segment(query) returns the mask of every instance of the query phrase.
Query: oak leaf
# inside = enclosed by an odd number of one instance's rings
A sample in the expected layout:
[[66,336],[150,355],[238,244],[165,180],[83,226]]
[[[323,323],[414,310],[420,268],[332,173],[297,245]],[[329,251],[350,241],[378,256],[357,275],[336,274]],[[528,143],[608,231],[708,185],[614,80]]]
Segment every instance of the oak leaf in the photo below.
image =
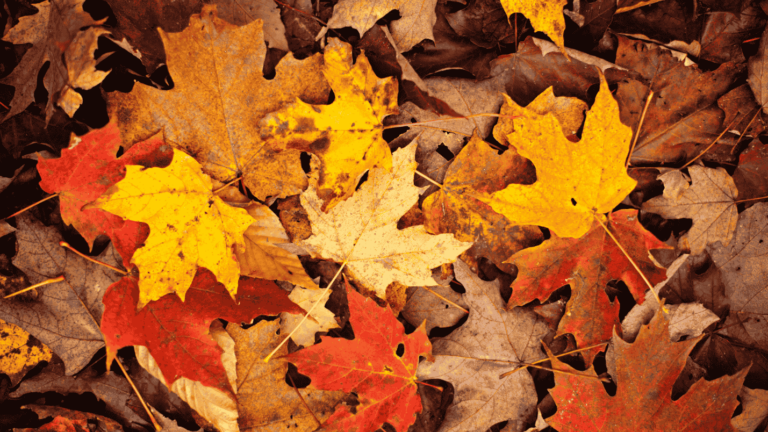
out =
[[625,162],[632,134],[632,130],[621,123],[617,104],[611,95],[607,83],[601,78],[600,89],[591,110],[587,113],[581,140],[576,143],[569,141],[563,133],[555,114],[540,115],[533,110],[518,107],[508,100],[514,114],[522,116],[514,120],[515,132],[507,135],[508,142],[515,147],[520,155],[531,160],[536,168],[537,181],[532,185],[511,184],[502,190],[480,199],[505,216],[515,225],[540,225],[548,228],[561,237],[581,237],[591,228],[594,218],[605,220],[602,214],[614,209],[632,190],[637,182],[626,174]]
[[10,74],[0,82],[15,87],[15,92],[11,104],[11,108],[1,120],[6,120],[25,110],[29,104],[34,102],[37,80],[29,77],[37,77],[39,71],[48,61],[50,64],[43,78],[43,84],[48,93],[45,109],[46,125],[54,113],[54,102],[68,81],[67,67],[64,63],[63,55],[68,49],[81,28],[98,24],[83,8],[84,0],[47,0],[35,5],[37,13],[30,16],[21,17],[18,24],[10,29],[3,37],[4,41],[16,44],[33,44]]
[[127,146],[147,138],[161,129],[170,144],[196,157],[209,175],[225,183],[241,175],[246,187],[258,198],[283,197],[300,193],[306,186],[306,177],[300,166],[300,151],[267,146],[259,137],[259,119],[293,101],[298,97],[313,103],[326,102],[329,90],[321,71],[323,60],[319,54],[298,62],[290,53],[277,65],[275,79],[264,79],[262,68],[267,49],[264,43],[261,19],[239,28],[216,17],[216,6],[206,5],[200,15],[193,15],[187,28],[178,34],[159,31],[166,49],[168,69],[174,80],[174,88],[166,91],[143,85],[136,85],[130,94],[112,93],[109,102],[118,119],[123,139]]
[[451,234],[429,235],[423,225],[397,230],[397,221],[418,201],[419,189],[412,184],[416,165],[414,160],[416,142],[393,153],[393,171],[382,168],[375,168],[370,171],[368,179],[352,197],[333,208],[328,213],[322,212],[323,200],[318,196],[316,183],[312,182],[307,190],[300,196],[302,205],[307,212],[314,235],[297,243],[310,252],[313,256],[345,263],[350,275],[366,289],[385,300],[387,286],[396,281],[406,286],[435,285],[430,269],[452,261],[461,253],[470,247],[471,243],[460,242]]
[[[396,318],[389,307],[383,309],[377,306],[373,300],[367,299],[353,290],[347,289],[350,312],[350,320],[356,339],[350,340],[321,336],[321,343],[293,353],[283,358],[297,366],[299,372],[311,377],[313,386],[322,389],[357,393],[360,404],[354,414],[343,404],[322,424],[323,430],[370,432],[375,431],[386,421],[398,432],[406,431],[422,408],[421,400],[418,394],[415,375],[420,356],[431,357],[431,346],[423,325],[410,334],[405,335],[403,326]],[[399,346],[403,349],[398,356]]]
[[560,49],[565,55],[565,49],[563,35],[565,28],[565,20],[563,14],[563,7],[567,5],[567,0],[558,0],[554,1],[542,0],[533,1],[525,0],[501,0],[501,3],[507,15],[511,15],[515,13],[522,13],[530,22],[535,31],[545,33]]
[[434,343],[434,362],[421,362],[416,375],[421,379],[441,379],[452,383],[455,390],[454,401],[446,413],[440,431],[486,430],[496,423],[509,420],[525,420],[536,412],[537,399],[533,379],[525,369],[500,379],[501,374],[514,368],[517,362],[528,363],[543,357],[538,342],[550,332],[546,323],[534,313],[521,308],[507,309],[501,296],[499,281],[485,282],[475,275],[463,261],[457,260],[454,266],[456,277],[465,287],[464,299],[470,308],[469,317],[465,324],[445,337],[437,339]]
[[[34,336],[46,345],[63,360],[68,375],[75,374],[88,364],[94,354],[105,345],[98,324],[104,310],[102,298],[108,286],[119,279],[120,275],[115,271],[90,262],[59,245],[63,239],[55,227],[47,227],[27,214],[16,217],[18,228],[17,233],[18,251],[12,263],[25,273],[30,283],[34,284],[63,275],[66,280],[38,289],[39,297],[33,301],[26,301],[13,298],[0,300],[0,319],[17,325]],[[121,261],[111,244],[95,259],[118,268]]]
[[391,170],[391,153],[386,141],[382,137],[382,120],[386,116],[397,112],[397,81],[393,78],[378,79],[364,54],[357,57],[357,62],[352,65],[352,46],[332,38],[326,47],[323,73],[334,92],[335,100],[331,105],[311,105],[299,100],[279,111],[271,113],[261,121],[261,136],[276,146],[310,152],[318,156],[322,161],[318,186],[318,195],[326,201],[324,211],[352,195],[361,177],[367,170],[377,167]]
[[732,177],[722,168],[713,169],[695,165],[688,167],[691,183],[678,169],[660,175],[658,179],[662,181],[665,187],[663,196],[652,198],[643,204],[642,210],[660,215],[665,218],[672,219],[691,218],[694,224],[689,231],[679,239],[681,248],[690,249],[690,253],[694,255],[702,253],[708,245],[720,241],[726,247],[730,242],[737,224],[738,212],[734,201],[739,194]]
[[82,209],[85,205],[95,200],[117,182],[124,178],[127,165],[141,165],[149,167],[158,167],[167,166],[172,157],[172,151],[160,137],[154,137],[149,140],[137,144],[119,158],[115,157],[121,145],[118,128],[114,122],[110,122],[103,128],[95,130],[81,137],[72,137],[69,148],[62,150],[61,158],[53,159],[39,158],[37,168],[41,178],[40,187],[48,193],[58,193],[62,219],[65,223],[74,227],[83,237],[91,248],[97,237],[103,234],[109,236],[117,250],[123,258],[123,265],[129,268],[131,259],[135,251],[145,240],[149,232],[148,227],[141,223],[130,221],[96,208]]
[[52,358],[52,353],[49,348],[35,339],[27,332],[21,328],[13,324],[0,320],[0,353],[0,372],[6,375],[10,380],[12,386],[17,385],[26,374],[30,370],[43,361],[50,361]]
[[134,253],[132,261],[140,270],[138,308],[142,307],[150,301],[158,299],[167,294],[176,292],[183,301],[199,266],[210,270],[232,295],[236,294],[240,268],[234,257],[234,247],[243,245],[243,234],[253,222],[253,218],[243,209],[230,206],[213,193],[211,179],[201,171],[201,167],[192,157],[174,149],[171,164],[165,168],[146,168],[136,165],[127,165],[125,178],[110,188],[97,200],[85,208],[99,208],[132,221],[148,223],[151,231],[144,245]]
[[[731,431],[731,417],[738,403],[736,398],[748,371],[748,367],[731,376],[726,376],[712,381],[698,380],[680,399],[672,400],[672,387],[683,369],[688,355],[703,336],[676,343],[669,340],[669,324],[660,308],[656,316],[649,325],[643,328],[633,344],[626,343],[615,333],[612,338],[613,347],[616,351],[616,375],[613,379],[617,386],[616,396],[609,396],[600,380],[579,376],[580,372],[550,355],[553,369],[576,373],[577,375],[555,373],[555,387],[549,391],[557,404],[557,412],[546,421],[553,427],[562,431],[574,430],[583,431],[656,431],[661,428],[682,431],[697,431],[706,430]],[[597,377],[591,367],[586,373]]]
[[[335,407],[345,396],[343,392],[319,390],[314,379],[309,387],[299,389],[290,385],[290,378],[286,377],[288,370],[288,363],[276,357],[265,364],[263,360],[284,338],[279,321],[262,321],[247,330],[233,324],[227,325],[227,331],[235,342],[235,352],[237,359],[237,375],[239,423],[242,430],[261,432],[275,432],[285,430],[304,432],[315,431],[332,413]],[[279,356],[286,355],[288,351],[287,346],[283,346],[275,353]]]
[[[291,300],[307,312],[314,321],[307,320],[299,326],[302,316],[290,313],[281,313],[281,332],[285,334],[292,334],[291,339],[299,346],[307,347],[315,344],[315,334],[319,332],[326,332],[331,329],[340,327],[335,318],[334,313],[324,307],[329,298],[325,298],[329,293],[329,291],[311,290],[302,288],[297,286],[291,292],[289,296]],[[312,309],[316,302],[319,302],[313,311]]]
[[209,387],[230,390],[226,372],[221,361],[221,350],[208,333],[209,325],[214,319],[221,318],[231,322],[248,322],[260,315],[275,315],[285,311],[303,313],[302,309],[289,300],[286,292],[277,287],[274,282],[242,277],[239,282],[238,304],[234,301],[210,271],[200,267],[188,292],[189,298],[185,303],[175,296],[168,296],[148,304],[141,311],[136,311],[136,303],[140,295],[136,280],[130,277],[125,277],[110,287],[103,300],[105,309],[101,327],[107,347],[108,363],[112,360],[118,349],[129,345],[142,345],[147,347],[162,371],[166,382],[172,385],[178,377],[185,377]]
[[236,249],[241,275],[262,279],[287,281],[306,288],[317,289],[317,285],[306,273],[297,256],[279,246],[279,244],[291,244],[290,240],[278,217],[265,205],[255,202],[251,202],[245,208],[249,215],[255,220],[243,234],[244,239],[243,246]]
[[[605,291],[607,283],[613,280],[622,280],[638,303],[643,302],[647,287],[641,276],[599,222],[594,220],[591,230],[579,239],[561,238],[554,234],[540,245],[520,251],[507,260],[518,268],[518,276],[512,284],[513,292],[508,302],[509,307],[527,304],[535,299],[545,302],[553,292],[570,282],[572,295],[567,305],[567,310],[558,327],[559,334],[572,333],[580,345],[586,346],[603,342],[611,337],[612,328],[619,323],[619,305],[617,301],[611,301]],[[623,210],[611,213],[607,227],[653,285],[666,279],[666,272],[649,258],[650,249],[671,249],[642,227],[637,218],[637,211]],[[594,353],[589,351],[586,355],[587,364],[591,363]]]

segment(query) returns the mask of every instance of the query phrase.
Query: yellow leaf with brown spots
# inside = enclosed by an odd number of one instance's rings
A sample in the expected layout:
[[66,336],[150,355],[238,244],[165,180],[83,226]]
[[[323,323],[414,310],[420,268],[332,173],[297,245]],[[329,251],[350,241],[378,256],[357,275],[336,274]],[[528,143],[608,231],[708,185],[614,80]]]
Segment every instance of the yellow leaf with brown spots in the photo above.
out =
[[8,376],[11,382],[11,386],[18,384],[27,372],[43,361],[50,361],[52,358],[52,353],[50,349],[21,328],[13,324],[0,320],[0,372]]
[[216,6],[206,5],[200,15],[191,16],[189,26],[181,33],[167,33],[159,29],[167,55],[167,65],[174,82],[174,89],[162,90],[139,84],[128,94],[116,92],[110,96],[110,105],[118,120],[124,142],[131,144],[143,140],[162,128],[169,143],[196,158],[213,178],[226,182],[242,175],[246,187],[259,199],[296,195],[306,188],[307,179],[300,165],[300,150],[270,147],[259,138],[258,123],[261,118],[298,98],[314,103],[327,102],[329,89],[322,72],[323,57],[318,54],[303,60],[296,60],[290,53],[278,63],[274,80],[264,78],[262,68],[266,54],[261,19],[240,27],[225,22],[216,16]]
[[325,202],[322,209],[327,210],[353,194],[360,179],[367,170],[378,167],[390,170],[392,162],[388,144],[382,137],[382,119],[397,112],[397,81],[393,78],[378,79],[364,54],[359,55],[356,63],[352,65],[352,50],[350,45],[331,39],[325,50],[324,74],[334,92],[335,100],[331,105],[312,105],[299,101],[266,117],[262,122],[262,136],[276,146],[310,152],[318,156],[322,162],[316,194]]
[[535,31],[545,33],[565,54],[563,35],[565,28],[565,22],[563,12],[563,8],[569,2],[566,0],[501,0],[501,3],[507,15],[511,15],[515,13],[522,13],[530,22]]

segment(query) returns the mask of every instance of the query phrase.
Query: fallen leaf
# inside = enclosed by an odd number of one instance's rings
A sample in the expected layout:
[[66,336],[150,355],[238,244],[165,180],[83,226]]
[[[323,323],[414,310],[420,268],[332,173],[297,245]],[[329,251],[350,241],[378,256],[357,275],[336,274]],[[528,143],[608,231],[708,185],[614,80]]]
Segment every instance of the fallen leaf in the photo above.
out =
[[689,184],[683,173],[678,170],[669,171],[657,177],[665,184],[664,196],[652,198],[643,204],[642,211],[655,213],[669,219],[677,219],[688,218],[693,220],[693,225],[689,231],[679,239],[679,248],[690,249],[690,253],[694,255],[702,253],[707,245],[720,241],[726,246],[729,244],[737,225],[738,213],[735,201],[738,195],[738,191],[733,180],[723,168],[714,169],[693,165],[687,168],[692,182]]
[[768,348],[768,322],[766,315],[768,308],[768,291],[765,284],[768,279],[768,268],[764,258],[768,250],[768,203],[757,203],[745,211],[740,216],[734,237],[728,246],[719,242],[706,247],[715,264],[720,270],[725,287],[725,294],[730,305],[730,313],[724,327],[718,333],[728,335],[740,341],[747,346]]
[[422,205],[427,230],[432,233],[453,233],[459,241],[474,241],[473,245],[465,254],[464,260],[475,266],[480,257],[485,257],[501,268],[508,267],[503,264],[505,260],[515,253],[542,241],[543,237],[539,228],[535,226],[515,226],[504,216],[496,212],[487,204],[475,198],[476,193],[493,193],[501,190],[510,183],[532,183],[536,177],[534,169],[528,161],[511,148],[501,155],[494,149],[475,134],[450,165],[441,189],[425,199]]
[[747,200],[761,197],[768,196],[768,147],[758,139],[754,139],[742,153],[739,157],[738,165],[733,175],[733,180],[739,193],[739,197],[743,200]]
[[150,233],[143,246],[135,252],[131,261],[140,270],[138,308],[142,307],[150,301],[159,299],[167,294],[175,292],[183,301],[199,266],[212,271],[218,281],[223,284],[234,299],[236,293],[240,269],[232,249],[243,245],[243,234],[254,221],[245,210],[230,206],[213,193],[211,179],[201,171],[200,165],[191,157],[174,149],[171,164],[165,168],[147,168],[137,165],[126,165],[126,177],[111,187],[97,200],[85,208],[98,208],[132,221],[148,223]]
[[[335,314],[324,307],[329,298],[322,299],[330,293],[326,291],[304,289],[297,286],[291,292],[288,298],[303,309],[314,321],[307,320],[300,327],[299,324],[303,316],[285,312],[281,314],[281,334],[292,334],[291,339],[299,346],[307,347],[315,344],[315,334],[319,332],[326,332],[331,329],[340,327],[335,318]],[[310,309],[317,303],[313,310]],[[295,328],[295,332],[291,333]]]
[[565,29],[565,20],[563,14],[563,7],[567,5],[567,0],[547,1],[537,1],[533,2],[522,0],[501,0],[501,3],[507,15],[511,15],[517,13],[522,13],[530,22],[535,31],[542,32],[548,36],[564,53],[565,51],[563,33]]
[[433,346],[435,362],[426,361],[420,364],[417,373],[419,379],[441,379],[452,383],[456,392],[452,404],[448,409],[440,431],[486,430],[497,423],[509,420],[526,420],[535,416],[537,399],[533,379],[525,369],[503,378],[498,376],[514,368],[520,363],[528,363],[543,357],[538,343],[549,331],[546,324],[535,313],[518,308],[507,310],[501,297],[499,281],[485,282],[473,273],[466,264],[459,260],[453,265],[457,280],[463,284],[466,291],[463,298],[469,306],[470,312],[467,322],[447,336],[436,340]]
[[[266,55],[261,20],[238,28],[216,17],[215,6],[206,5],[201,14],[192,16],[189,27],[179,33],[160,32],[167,54],[168,70],[174,78],[174,88],[167,91],[137,84],[130,94],[112,93],[109,100],[126,146],[145,139],[162,129],[167,142],[198,159],[207,173],[217,180],[228,182],[241,176],[247,188],[260,200],[271,196],[282,197],[299,193],[306,187],[306,177],[300,166],[299,151],[267,146],[259,137],[259,119],[299,98],[315,103],[326,102],[329,90],[321,71],[323,60],[319,55],[297,62],[290,53],[277,66],[275,79],[269,80],[263,77],[262,66]],[[241,67],[246,62],[254,66]]]
[[748,79],[747,81],[751,88],[759,105],[762,107],[764,113],[768,114],[768,32],[768,27],[763,33],[761,37],[758,52],[748,60]]
[[[513,291],[507,307],[527,304],[535,299],[545,302],[554,291],[567,284],[571,284],[572,295],[568,302],[566,312],[558,327],[558,334],[572,333],[580,345],[587,346],[600,343],[611,337],[613,327],[619,324],[619,303],[610,300],[605,290],[607,283],[612,280],[622,280],[638,303],[642,303],[647,286],[636,269],[599,222],[595,221],[589,232],[579,239],[561,238],[554,234],[540,245],[520,251],[507,260],[518,268],[518,275],[512,285]],[[665,271],[649,258],[649,250],[654,249],[671,249],[642,227],[637,218],[637,210],[620,210],[610,214],[607,227],[653,285],[666,279]],[[595,352],[590,351],[585,354],[586,364],[591,364]]]
[[[321,426],[325,430],[371,432],[376,430],[385,422],[393,426],[396,431],[403,432],[415,421],[416,415],[422,408],[420,397],[417,393],[416,370],[420,356],[431,357],[431,346],[423,325],[410,334],[405,336],[403,326],[396,318],[389,308],[383,309],[353,290],[347,289],[350,312],[350,322],[355,333],[355,340],[350,340],[321,336],[321,343],[283,357],[287,361],[295,364],[300,372],[310,377],[314,387],[325,390],[355,392],[360,402],[354,413],[342,404]],[[399,347],[404,348],[398,356]]]
[[515,37],[514,30],[506,13],[500,2],[492,0],[473,0],[468,6],[457,11],[446,15],[447,20],[453,30],[460,36],[468,38],[476,45],[488,49],[495,49],[499,44],[513,42]]
[[[680,431],[721,430],[731,430],[730,419],[738,403],[736,398],[749,368],[742,370],[736,374],[711,381],[699,380],[680,399],[672,400],[672,387],[683,369],[688,355],[702,336],[675,343],[669,340],[669,323],[660,309],[650,325],[643,328],[633,344],[626,343],[615,333],[612,338],[613,348],[616,352],[616,375],[613,379],[617,386],[616,396],[609,396],[600,380],[578,376],[583,374],[549,354],[553,369],[575,373],[575,375],[555,373],[555,388],[548,390],[557,404],[557,413],[546,420],[552,427],[564,431],[573,429],[583,431],[657,431],[660,426]],[[596,377],[595,370],[591,367],[585,374]]]
[[310,152],[318,156],[322,162],[318,187],[318,195],[325,200],[324,210],[329,209],[351,196],[361,177],[367,170],[377,167],[391,170],[391,153],[381,134],[383,117],[397,112],[397,81],[392,78],[380,79],[374,74],[366,57],[362,55],[357,57],[357,61],[353,66],[351,46],[336,39],[331,39],[326,47],[323,73],[334,92],[335,100],[331,105],[310,105],[300,100],[266,116],[261,122],[261,137],[278,147]]
[[471,243],[460,242],[451,234],[429,235],[423,225],[397,230],[397,220],[418,202],[419,188],[413,185],[413,178],[416,165],[414,158],[416,147],[414,143],[393,153],[392,173],[383,168],[375,168],[370,171],[368,179],[351,198],[334,207],[327,214],[321,210],[323,202],[317,193],[317,187],[313,181],[308,190],[301,195],[301,204],[307,212],[312,228],[313,236],[296,243],[310,252],[313,256],[345,263],[350,275],[366,289],[385,300],[387,285],[396,281],[408,286],[425,285],[435,285],[430,269],[452,261],[461,253],[470,247]]
[[35,5],[38,13],[20,18],[18,24],[5,33],[2,40],[15,44],[32,44],[31,48],[26,52],[19,63],[11,73],[0,82],[15,87],[14,95],[10,104],[11,108],[2,119],[2,122],[22,112],[35,100],[34,94],[38,81],[29,77],[36,77],[40,69],[48,62],[51,62],[43,78],[43,84],[48,93],[45,111],[46,125],[53,115],[55,99],[67,83],[67,68],[64,62],[63,55],[78,34],[81,28],[97,24],[83,8],[84,0],[47,0]]
[[56,103],[72,118],[83,102],[82,96],[74,88],[89,90],[99,84],[105,79],[109,72],[95,69],[99,60],[94,58],[94,54],[98,47],[98,37],[110,33],[105,28],[93,27],[80,32],[74,37],[65,53],[68,80]]
[[124,178],[127,164],[160,167],[169,165],[172,157],[171,150],[159,136],[137,144],[119,158],[116,155],[121,144],[117,127],[113,121],[103,128],[95,130],[81,137],[73,137],[69,147],[63,150],[60,159],[39,159],[37,167],[41,179],[40,186],[47,193],[58,193],[62,218],[65,223],[74,227],[83,237],[91,249],[97,237],[103,234],[110,237],[117,250],[123,258],[123,265],[128,268],[135,250],[144,243],[149,232],[147,225],[127,220],[97,208],[83,209],[85,205],[95,200],[117,182]]
[[[670,341],[677,342],[683,337],[699,337],[707,327],[720,320],[714,313],[699,303],[684,303],[665,306],[668,312]],[[660,304],[652,297],[641,305],[635,305],[622,322],[621,326],[623,339],[628,342],[634,342],[642,325],[648,324],[656,313]]]
[[13,324],[0,320],[0,368],[0,372],[6,375],[10,380],[12,386],[17,385],[26,374],[39,363],[45,361],[51,361],[52,357],[52,353],[49,348],[34,338],[27,332],[21,328]]
[[[301,432],[314,431],[319,425],[316,419],[322,423],[330,416],[334,408],[344,397],[343,392],[318,390],[314,384],[306,388],[298,389],[291,386],[286,375],[289,365],[278,357],[265,363],[263,359],[279,344],[283,337],[278,321],[262,321],[245,331],[237,325],[227,325],[227,331],[235,341],[235,350],[237,358],[238,406],[240,413],[239,424],[242,429],[262,432],[283,430],[287,428]],[[285,345],[276,352],[278,356],[286,355],[288,351]]]
[[91,413],[71,410],[56,406],[50,406],[33,404],[23,406],[20,408],[34,411],[38,416],[40,420],[53,416],[53,420],[39,428],[17,428],[18,432],[48,431],[54,432],[91,430],[91,428],[98,428],[97,430],[108,432],[122,432],[121,426],[115,421],[109,418]]
[[764,421],[768,416],[768,390],[756,389],[751,389],[745,386],[741,389],[740,396],[743,411],[731,420],[732,427],[740,432],[754,432]]
[[766,23],[765,16],[758,6],[748,6],[734,13],[721,11],[708,13],[703,24],[699,40],[701,48],[697,57],[716,63],[736,62],[741,63],[746,60],[742,49],[743,41],[751,39],[759,35]]
[[2,144],[14,158],[18,159],[27,147],[35,143],[46,143],[48,147],[58,150],[67,147],[70,141],[71,130],[76,129],[76,121],[70,118],[62,110],[55,110],[53,115],[46,123],[45,114],[45,103],[31,105],[19,114],[0,123],[0,136],[2,136]]
[[243,234],[244,241],[243,246],[236,249],[241,275],[262,279],[287,281],[306,288],[317,289],[317,284],[311,280],[302,266],[298,257],[282,248],[278,244],[291,244],[290,240],[278,217],[265,205],[253,201],[245,208],[254,221]]
[[[149,373],[156,378],[171,391],[177,395],[202,417],[213,425],[221,432],[239,432],[237,423],[238,417],[236,398],[231,392],[222,390],[218,388],[208,387],[197,381],[184,377],[178,378],[169,385],[164,376],[158,364],[147,347],[138,345],[134,349],[138,363]],[[221,361],[226,372],[226,377],[233,390],[237,391],[236,372],[236,360],[234,350],[234,342],[219,321],[214,321],[210,328],[210,336],[221,349]]]
[[[412,325],[417,326],[424,322],[427,335],[434,327],[449,328],[457,323],[468,314],[456,305],[467,310],[468,306],[462,295],[453,290],[446,279],[442,284],[426,287],[409,287],[406,292],[407,296],[406,304],[402,312],[403,317]],[[445,299],[453,303],[447,303]]]
[[[25,272],[30,283],[34,284],[62,275],[66,277],[65,281],[38,288],[38,298],[34,301],[24,301],[13,298],[0,300],[0,319],[17,325],[34,336],[47,346],[63,360],[68,375],[73,375],[86,366],[96,352],[105,345],[98,325],[104,309],[101,300],[108,286],[121,277],[117,272],[85,260],[58,244],[63,240],[55,227],[48,227],[27,215],[16,216],[18,227],[17,235],[18,251],[12,262],[15,266]],[[118,267],[121,260],[112,246],[108,246],[96,259],[107,264]]]
[[246,0],[216,0],[218,16],[222,19],[230,23],[240,26],[248,24],[258,19],[262,20],[263,24],[264,37],[270,48],[275,48],[285,51],[290,51],[285,34],[286,29],[281,19],[281,14],[276,2],[272,1]]
[[148,304],[137,312],[136,306],[140,293],[135,279],[127,276],[111,286],[104,297],[105,310],[101,325],[108,350],[107,355],[110,363],[119,348],[132,345],[146,346],[157,362],[167,383],[173,384],[178,377],[185,377],[209,387],[225,390],[231,389],[221,359],[221,350],[208,335],[209,324],[215,319],[221,318],[231,322],[248,322],[260,315],[275,315],[285,311],[300,313],[304,311],[288,299],[288,294],[270,281],[241,277],[236,304],[210,271],[200,267],[189,290],[189,298],[184,303],[177,296],[168,296]]
[[536,168],[537,181],[532,185],[511,184],[502,190],[478,199],[488,204],[497,212],[506,216],[513,225],[539,225],[549,228],[560,237],[581,237],[591,228],[594,218],[604,219],[603,213],[610,211],[631,192],[637,182],[626,174],[625,163],[631,138],[631,130],[620,122],[618,105],[611,95],[604,78],[594,104],[586,116],[581,140],[575,144],[566,138],[556,117],[551,114],[542,116],[531,110],[517,107],[516,114],[522,116],[514,121],[515,133],[507,135],[508,142],[515,147],[520,155],[529,159]]

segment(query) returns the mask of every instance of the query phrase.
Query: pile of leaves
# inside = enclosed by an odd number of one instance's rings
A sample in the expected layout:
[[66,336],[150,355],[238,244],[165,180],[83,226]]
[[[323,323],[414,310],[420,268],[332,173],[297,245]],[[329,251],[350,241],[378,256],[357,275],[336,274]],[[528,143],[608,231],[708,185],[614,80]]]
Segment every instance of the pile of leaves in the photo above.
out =
[[0,380],[0,426],[3,430],[410,431],[765,431],[768,427],[768,74],[768,2],[755,0],[597,0],[591,1],[433,0],[376,2],[357,0],[194,0],[138,2],[123,0],[4,0],[0,78]]

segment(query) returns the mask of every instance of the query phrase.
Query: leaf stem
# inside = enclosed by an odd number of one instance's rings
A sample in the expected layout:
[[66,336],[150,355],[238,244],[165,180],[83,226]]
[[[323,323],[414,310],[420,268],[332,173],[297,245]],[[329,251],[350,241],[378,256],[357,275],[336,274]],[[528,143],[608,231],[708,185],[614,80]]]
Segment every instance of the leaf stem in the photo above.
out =
[[423,286],[424,289],[431,293],[445,302],[461,310],[468,315],[469,311],[455,303],[449,300],[436,292],[425,286]]
[[[550,359],[546,357],[529,364],[523,363],[519,364],[523,365],[511,371],[509,371],[504,373],[499,376],[500,379],[513,374],[518,371],[526,368],[530,366],[542,363]],[[557,358],[568,355],[596,348],[602,346],[606,345],[610,342],[603,342],[597,344],[586,347],[580,348],[559,354],[554,356]]]
[[[738,115],[729,125],[725,127],[723,131],[718,135],[708,147],[704,149],[701,153],[678,169],[681,170],[687,167],[700,158],[711,148],[715,145],[724,134],[728,132],[733,125],[738,119]],[[759,114],[759,107],[758,112]]]
[[46,280],[11,294],[4,297],[6,299],[23,293],[37,288],[43,286],[54,283],[60,282],[65,280],[65,276],[63,275],[58,276],[58,277]]
[[313,311],[322,300],[327,292],[332,286],[348,262],[345,260],[334,276],[331,281],[323,291],[322,295],[318,297],[318,298],[296,327],[284,338],[282,342],[269,353],[263,360],[266,364],[274,355],[290,338],[301,326],[306,320]]
[[668,313],[668,309],[664,306],[660,298],[647,278],[637,265],[634,260],[627,252],[617,239],[611,232],[608,228],[597,216],[593,214],[593,217],[596,219],[629,261],[647,285],[657,301],[661,306],[664,313]]
[[416,174],[425,179],[434,185],[440,188],[441,189],[444,187],[426,175],[416,170],[415,173]]
[[110,265],[94,259],[88,256],[81,253],[75,249],[70,246],[67,242],[62,241],[58,244],[62,247],[66,248],[85,259],[92,262],[108,268],[116,272],[120,273],[124,275],[128,275],[129,273],[116,267]]
[[430,387],[434,388],[442,392],[444,389],[441,387],[427,383],[420,381],[416,380],[415,382],[418,384],[421,384]]
[[592,379],[596,379],[602,382],[606,383],[610,383],[610,380],[605,378],[601,378],[598,376],[578,373],[574,372],[555,369],[550,368],[536,364],[532,364],[528,366],[530,367],[550,371],[554,373],[558,373],[580,377]]
[[648,96],[638,124],[632,144],[626,161],[625,168],[629,166],[632,154],[638,140],[640,132],[642,126],[648,109],[651,101],[654,94],[653,90],[649,90],[650,92]]
[[228,187],[234,183],[240,180],[241,180],[242,177],[240,176],[236,178],[220,187],[213,191],[212,192],[213,194],[217,194],[219,192]]
[[764,199],[768,198],[768,196],[763,196],[761,197],[753,198],[735,201],[734,200],[734,204],[737,204],[752,201]]
[[42,203],[59,195],[60,194],[56,193],[52,195],[51,195],[36,202],[18,211],[13,214],[2,219],[3,220],[5,220],[16,216]]
[[385,126],[381,129],[390,129],[402,127],[406,127],[419,126],[430,123],[447,121],[460,120],[464,120],[481,117],[509,118],[510,119],[518,118],[521,116],[504,115],[500,114],[488,113],[482,113],[478,114],[474,114],[466,116],[444,118],[404,124],[400,124]]
[[[759,115],[761,109],[759,106],[758,109],[756,113],[750,121],[745,128],[743,133],[746,134],[753,123]],[[733,154],[737,146],[733,146],[730,153]]]
[[152,421],[153,425],[157,431],[161,431],[162,427],[158,423],[141,395],[132,380],[129,376],[121,361],[118,356],[115,356],[115,359],[119,367],[134,391],[141,403],[144,408],[148,414],[151,421]]
[[290,381],[292,386],[296,392],[305,407],[309,412],[317,423],[318,427],[322,426],[322,422],[320,422],[308,405],[296,386],[294,381],[290,374],[286,374]]

